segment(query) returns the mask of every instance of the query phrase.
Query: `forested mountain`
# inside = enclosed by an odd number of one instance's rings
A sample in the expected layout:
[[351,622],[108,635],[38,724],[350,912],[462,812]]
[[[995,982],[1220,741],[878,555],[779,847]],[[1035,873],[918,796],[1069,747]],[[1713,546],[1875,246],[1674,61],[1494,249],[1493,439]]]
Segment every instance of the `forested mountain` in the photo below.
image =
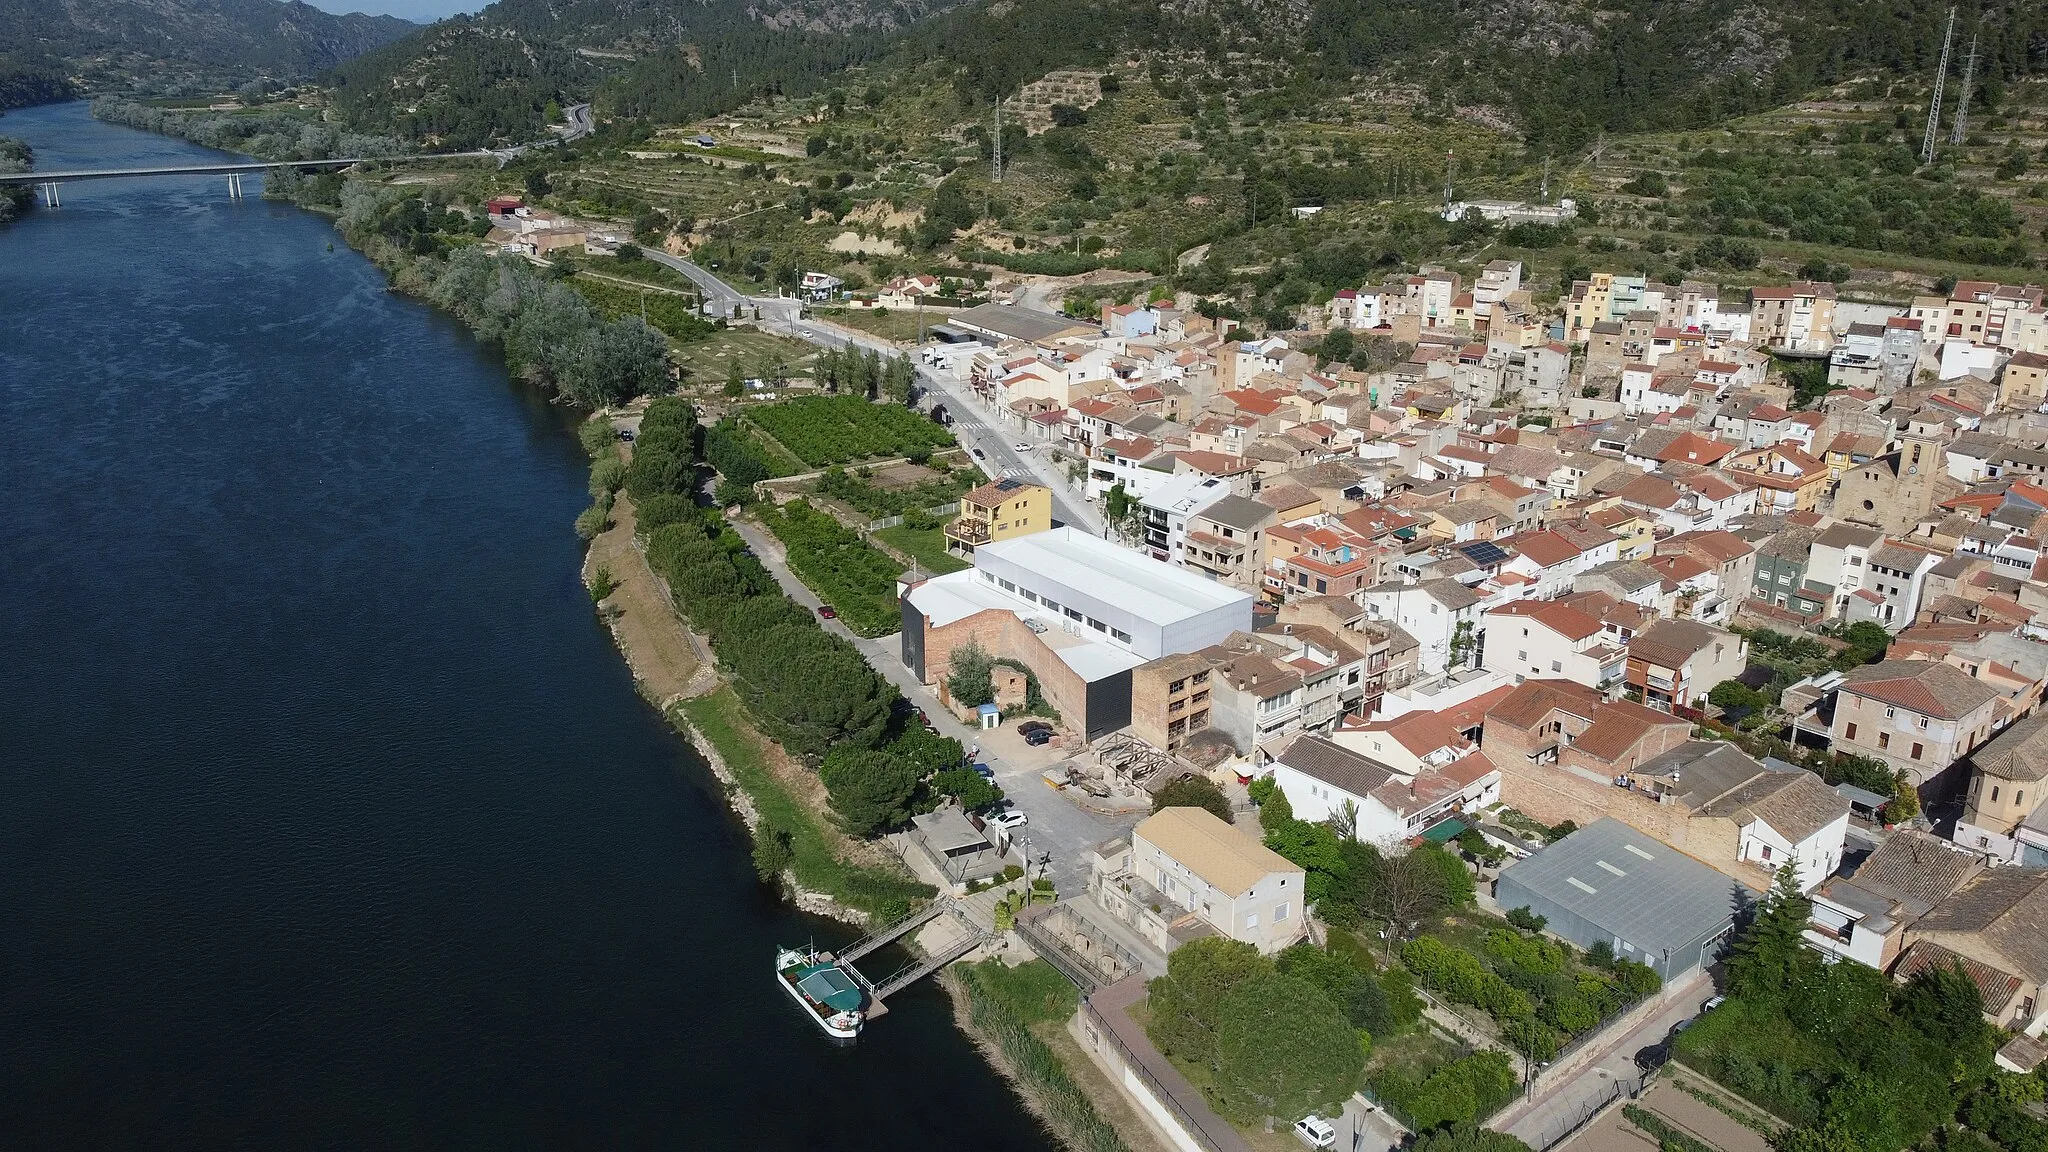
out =
[[[501,0],[476,17],[438,25],[337,71],[345,109],[371,130],[431,134],[462,144],[532,132],[546,103],[599,96],[600,112],[678,120],[722,111],[761,93],[814,91],[848,66],[876,61],[895,71],[931,66],[950,70],[964,105],[983,105],[1054,68],[1144,56],[1155,74],[1231,95],[1266,116],[1310,113],[1320,105],[1393,89],[1512,128],[1534,148],[1570,152],[1603,133],[1698,125],[1787,102],[1802,92],[1855,75],[1921,77],[1934,67],[1947,0],[1472,0],[984,0],[955,7],[938,0]],[[2048,70],[2048,4],[2001,0],[1984,6],[1982,76],[1991,84]]]
[[801,89],[878,55],[892,33],[947,5],[944,0],[568,0],[500,0],[475,16],[445,21],[334,71],[336,102],[351,120],[366,128],[466,146],[529,136],[540,127],[544,106],[606,95],[606,110],[670,120],[685,119],[727,109],[766,90]]
[[61,65],[55,61],[42,57],[0,52],[0,110],[53,102],[71,98],[75,92]]
[[[1933,72],[1948,0],[1789,0],[1768,6],[1748,0],[1253,0],[1041,0],[1028,4],[983,1],[917,26],[900,45],[910,61],[954,62],[961,96],[986,102],[1059,65],[1098,64],[1133,54],[1186,59],[1182,80],[1219,77],[1233,90],[1264,90],[1252,100],[1264,115],[1307,112],[1320,103],[1397,87],[1420,93],[1435,107],[1479,112],[1520,131],[1532,146],[1570,151],[1601,133],[1710,124],[1732,115],[1786,103],[1812,88],[1858,75],[1920,77]],[[2048,72],[2048,5],[2007,0],[1984,5],[1980,75],[1992,83]]]
[[334,15],[295,0],[0,0],[0,57],[15,52],[75,61],[97,57],[130,57],[173,64],[231,76],[287,78],[310,76],[418,29],[416,24],[386,16]]

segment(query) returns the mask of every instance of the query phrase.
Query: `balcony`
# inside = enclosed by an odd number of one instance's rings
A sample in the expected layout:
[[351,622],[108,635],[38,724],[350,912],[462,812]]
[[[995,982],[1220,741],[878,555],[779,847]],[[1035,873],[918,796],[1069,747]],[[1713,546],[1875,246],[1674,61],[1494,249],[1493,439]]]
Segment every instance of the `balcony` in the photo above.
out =
[[992,540],[989,521],[962,518],[945,525],[944,534],[949,542],[970,550],[976,546],[988,543]]

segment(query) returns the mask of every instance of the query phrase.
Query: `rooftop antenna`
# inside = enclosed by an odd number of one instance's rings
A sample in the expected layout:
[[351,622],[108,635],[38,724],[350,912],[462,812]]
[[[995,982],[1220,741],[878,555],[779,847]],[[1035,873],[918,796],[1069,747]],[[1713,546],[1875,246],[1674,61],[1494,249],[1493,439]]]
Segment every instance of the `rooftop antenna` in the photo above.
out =
[[1960,145],[1964,142],[1974,77],[1974,69],[1978,59],[1978,46],[1981,23],[1980,18],[1979,27],[1973,30],[1969,48],[1965,57],[1959,90],[1949,142],[1953,145]]
[[1922,164],[1932,164],[1936,153],[1943,91],[1950,58],[1956,10],[1952,5],[1948,13],[1940,61],[1934,82],[1928,119],[1924,135],[1921,156]]

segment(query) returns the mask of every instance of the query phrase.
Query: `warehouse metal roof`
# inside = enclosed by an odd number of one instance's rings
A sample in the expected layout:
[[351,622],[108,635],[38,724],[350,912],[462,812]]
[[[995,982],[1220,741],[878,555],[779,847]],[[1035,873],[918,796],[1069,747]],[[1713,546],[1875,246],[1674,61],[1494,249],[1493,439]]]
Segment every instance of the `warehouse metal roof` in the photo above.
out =
[[[1757,896],[1741,882],[1617,820],[1608,817],[1570,835],[1505,870],[1500,882],[1572,913],[1648,953],[1680,949],[1718,930]],[[1502,904],[1511,904],[1509,892],[1501,892]]]

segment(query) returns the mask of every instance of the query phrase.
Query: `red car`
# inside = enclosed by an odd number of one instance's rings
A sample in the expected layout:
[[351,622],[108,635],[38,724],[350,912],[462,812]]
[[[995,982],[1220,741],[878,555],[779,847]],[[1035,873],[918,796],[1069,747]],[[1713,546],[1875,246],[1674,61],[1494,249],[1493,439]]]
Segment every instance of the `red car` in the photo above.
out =
[[836,611],[831,605],[822,605],[816,610],[819,617],[827,620],[836,619],[837,615]]

